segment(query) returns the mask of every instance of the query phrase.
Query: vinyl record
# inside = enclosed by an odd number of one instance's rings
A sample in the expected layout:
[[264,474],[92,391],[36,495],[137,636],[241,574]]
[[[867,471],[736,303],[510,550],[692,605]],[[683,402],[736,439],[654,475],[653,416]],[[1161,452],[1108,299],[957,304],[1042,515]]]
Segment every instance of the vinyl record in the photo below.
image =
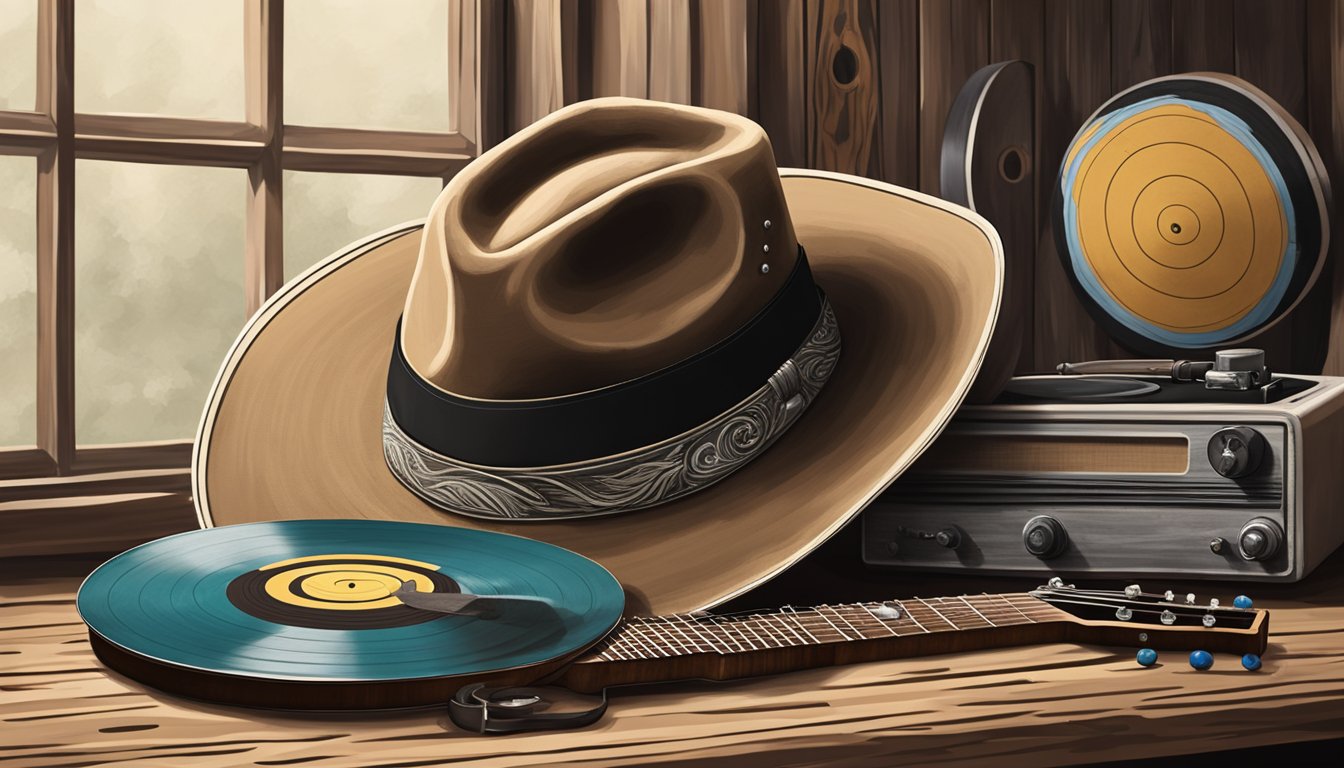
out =
[[1306,132],[1274,101],[1248,83],[1227,75],[1194,74],[1160,78],[1142,83],[1114,97],[1084,124],[1065,154],[1054,196],[1054,226],[1062,262],[1083,302],[1117,340],[1138,352],[1165,353],[1237,345],[1278,321],[1298,303],[1318,277],[1328,248],[1330,192],[1321,161]]
[[[510,669],[533,677],[543,666],[561,661],[603,637],[621,617],[625,596],[618,582],[597,563],[558,547],[511,535],[433,525],[364,520],[301,520],[229,526],[180,534],[139,546],[111,559],[86,578],[76,601],[98,654],[110,667],[153,686],[191,697],[258,706],[313,709],[376,708],[444,703],[463,681],[504,669],[490,680],[508,679]],[[485,615],[450,614],[411,606],[392,593],[409,584],[419,593],[480,595],[491,607]]]

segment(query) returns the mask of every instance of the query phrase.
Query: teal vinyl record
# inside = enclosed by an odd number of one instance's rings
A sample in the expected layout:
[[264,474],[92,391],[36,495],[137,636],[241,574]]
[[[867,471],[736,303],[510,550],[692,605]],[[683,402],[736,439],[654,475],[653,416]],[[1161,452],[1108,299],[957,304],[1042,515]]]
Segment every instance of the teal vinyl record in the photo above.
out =
[[[369,520],[296,520],[239,525],[193,531],[147,543],[114,557],[94,571],[80,588],[76,604],[100,659],[117,671],[161,689],[197,698],[254,706],[311,709],[354,709],[443,704],[465,680],[531,680],[597,641],[615,625],[624,610],[624,592],[614,577],[597,563],[562,548],[517,536],[444,526]],[[446,596],[460,601],[479,596],[469,613],[447,613],[421,605]]]

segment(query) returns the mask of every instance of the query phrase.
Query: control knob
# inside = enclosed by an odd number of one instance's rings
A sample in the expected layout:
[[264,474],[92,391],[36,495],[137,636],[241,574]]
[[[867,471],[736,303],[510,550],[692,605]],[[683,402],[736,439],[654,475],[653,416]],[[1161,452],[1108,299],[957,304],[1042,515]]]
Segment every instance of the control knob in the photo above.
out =
[[1207,447],[1207,456],[1212,468],[1222,476],[1235,479],[1247,476],[1256,471],[1265,452],[1266,441],[1262,434],[1253,428],[1244,426],[1221,428],[1211,437]]
[[1271,559],[1282,549],[1283,533],[1279,524],[1271,519],[1260,517],[1251,520],[1242,527],[1238,542],[1239,553],[1243,559],[1250,561],[1262,561]]
[[1067,547],[1068,537],[1064,527],[1053,517],[1042,515],[1031,518],[1023,528],[1022,536],[1025,549],[1031,554],[1041,559],[1050,559],[1062,554]]

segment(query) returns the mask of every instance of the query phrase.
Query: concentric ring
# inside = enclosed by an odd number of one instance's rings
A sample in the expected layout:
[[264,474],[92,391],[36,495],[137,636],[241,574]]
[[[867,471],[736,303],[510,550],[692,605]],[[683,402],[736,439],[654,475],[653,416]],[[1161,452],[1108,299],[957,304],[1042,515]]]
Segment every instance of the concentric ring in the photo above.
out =
[[[98,637],[139,657],[178,668],[265,680],[370,682],[452,677],[539,664],[580,650],[603,636],[621,616],[625,596],[618,582],[597,563],[558,547],[515,536],[443,526],[368,520],[298,520],[240,525],[195,531],[154,541],[118,555],[94,571],[82,585],[76,602],[81,615]],[[539,627],[535,621],[511,621],[507,612],[495,619],[439,614],[410,608],[386,593],[391,580],[415,582],[418,591],[462,591],[480,595],[523,595],[543,599],[555,609],[554,619]],[[331,593],[340,589],[363,594],[345,600]]]
[[1082,300],[1111,333],[1130,348],[1153,352],[1209,348],[1237,343],[1273,324],[1296,304],[1318,276],[1328,241],[1329,187],[1311,140],[1275,103],[1249,85],[1226,75],[1165,77],[1135,86],[1104,105],[1081,129],[1065,155],[1055,192],[1055,228],[1061,259]]

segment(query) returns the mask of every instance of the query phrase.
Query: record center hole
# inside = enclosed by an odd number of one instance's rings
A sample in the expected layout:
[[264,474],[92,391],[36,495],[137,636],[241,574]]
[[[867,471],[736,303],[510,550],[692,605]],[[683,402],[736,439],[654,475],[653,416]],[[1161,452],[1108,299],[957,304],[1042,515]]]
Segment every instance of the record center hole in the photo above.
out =
[[999,158],[999,173],[1004,180],[1010,183],[1020,182],[1025,176],[1029,166],[1029,162],[1025,153],[1021,147],[1014,146],[1005,149]]
[[1181,234],[1182,229],[1179,223],[1173,223],[1170,225],[1170,229],[1173,234]]
[[838,84],[845,85],[853,81],[857,75],[858,65],[857,57],[854,51],[847,46],[842,45],[833,58],[832,67],[833,76]]

